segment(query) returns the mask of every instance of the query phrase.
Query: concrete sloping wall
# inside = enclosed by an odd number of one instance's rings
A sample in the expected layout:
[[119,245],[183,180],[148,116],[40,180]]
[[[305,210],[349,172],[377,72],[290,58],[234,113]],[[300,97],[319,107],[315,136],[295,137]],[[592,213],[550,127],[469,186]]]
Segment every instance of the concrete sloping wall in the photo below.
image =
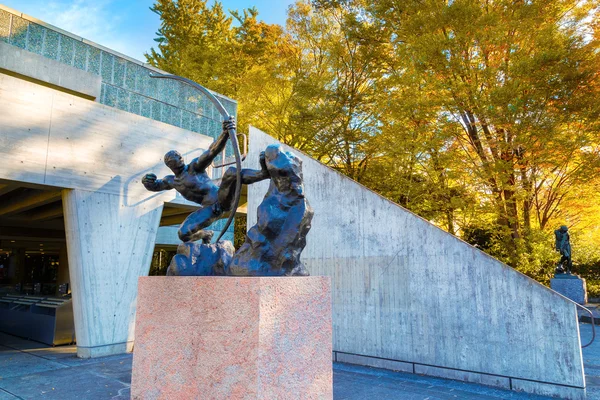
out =
[[[575,305],[561,296],[408,211],[294,149],[282,146],[302,158],[306,196],[316,212],[302,258],[312,275],[326,275],[332,277],[334,340],[333,347],[337,360],[469,381],[534,393],[582,399],[585,384],[577,318]],[[252,127],[247,167],[258,168],[258,153],[277,140]],[[248,228],[256,222],[256,208],[266,192],[268,183],[262,182],[248,187]]]

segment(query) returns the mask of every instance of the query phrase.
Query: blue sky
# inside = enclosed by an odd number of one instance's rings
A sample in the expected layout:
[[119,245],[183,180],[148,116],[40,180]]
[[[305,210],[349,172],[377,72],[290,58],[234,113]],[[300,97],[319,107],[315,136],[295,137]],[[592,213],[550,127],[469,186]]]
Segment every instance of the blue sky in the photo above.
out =
[[[154,4],[154,0],[0,0],[1,4],[36,18],[139,60],[145,61],[143,54],[157,44],[153,40],[160,23],[159,17],[148,9]],[[292,0],[221,0],[225,9],[238,10],[255,6],[259,11],[259,17],[266,22],[284,25],[288,6],[295,2]]]

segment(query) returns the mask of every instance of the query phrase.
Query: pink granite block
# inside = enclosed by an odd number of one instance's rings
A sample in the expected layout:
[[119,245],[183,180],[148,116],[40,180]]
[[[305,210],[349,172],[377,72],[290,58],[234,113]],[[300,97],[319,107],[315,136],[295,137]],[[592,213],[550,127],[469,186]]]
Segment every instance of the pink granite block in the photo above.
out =
[[326,277],[141,277],[139,285],[131,394],[134,399],[332,399],[332,337],[330,279]]

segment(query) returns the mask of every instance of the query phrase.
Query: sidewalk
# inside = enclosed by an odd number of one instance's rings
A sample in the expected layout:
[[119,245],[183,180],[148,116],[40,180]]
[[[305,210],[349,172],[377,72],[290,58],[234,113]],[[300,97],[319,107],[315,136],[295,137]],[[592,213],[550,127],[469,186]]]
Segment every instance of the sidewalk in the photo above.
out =
[[[33,399],[67,400],[71,399],[100,400],[108,399],[123,400],[130,398],[130,387],[132,355],[128,354],[87,360],[78,359],[75,355],[75,346],[51,347],[0,333],[0,400]],[[481,385],[338,363],[334,363],[334,399],[339,400],[386,399],[421,400],[472,399],[548,399],[547,397],[535,396],[497,389]],[[583,350],[588,389],[588,400],[600,400],[600,338],[589,347]],[[587,342],[591,336],[591,325],[581,324],[582,341]]]

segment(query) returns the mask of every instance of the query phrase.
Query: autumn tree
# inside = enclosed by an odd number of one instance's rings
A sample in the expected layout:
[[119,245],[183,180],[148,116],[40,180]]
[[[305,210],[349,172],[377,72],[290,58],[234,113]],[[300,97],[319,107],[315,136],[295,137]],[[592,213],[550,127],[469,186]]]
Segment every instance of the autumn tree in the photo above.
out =
[[[586,20],[594,10],[595,2],[563,1],[539,2],[474,1],[404,1],[383,0],[364,7],[381,28],[390,32],[394,53],[389,70],[400,76],[412,74],[413,90],[424,90],[431,94],[419,107],[436,108],[442,117],[441,124],[447,126],[470,159],[472,169],[496,205],[497,225],[505,230],[506,245],[512,249],[512,263],[517,263],[517,240],[531,231],[532,209],[538,214],[548,214],[557,209],[571,187],[582,182],[581,177],[598,172],[597,149],[585,152],[599,132],[587,122],[597,111],[597,91],[591,90],[590,82],[597,71],[598,60],[597,43],[585,37]],[[543,228],[548,219],[541,216],[539,222]],[[405,98],[396,97],[397,104],[404,104]]]
[[263,92],[266,96],[261,103],[265,118],[254,120],[257,126],[262,127],[283,142],[300,149],[358,181],[363,179],[369,162],[378,151],[373,145],[373,139],[380,133],[379,124],[380,111],[376,104],[380,94],[377,82],[383,80],[383,44],[365,43],[357,33],[356,11],[354,6],[348,5],[320,9],[305,1],[299,1],[289,9],[285,46],[281,46],[277,64],[272,65],[271,86],[278,91]]
[[247,113],[245,107],[253,104],[255,96],[268,84],[260,75],[269,69],[272,62],[279,52],[278,47],[284,38],[282,26],[274,24],[267,24],[258,19],[258,11],[254,8],[238,11],[225,11],[221,3],[217,1],[209,7],[206,0],[157,0],[151,9],[161,17],[161,25],[157,33],[158,49],[152,49],[146,55],[148,62],[157,67],[177,75],[184,76],[220,93],[239,101],[238,118],[242,129],[247,128],[246,114],[250,120],[255,111],[251,108]]

